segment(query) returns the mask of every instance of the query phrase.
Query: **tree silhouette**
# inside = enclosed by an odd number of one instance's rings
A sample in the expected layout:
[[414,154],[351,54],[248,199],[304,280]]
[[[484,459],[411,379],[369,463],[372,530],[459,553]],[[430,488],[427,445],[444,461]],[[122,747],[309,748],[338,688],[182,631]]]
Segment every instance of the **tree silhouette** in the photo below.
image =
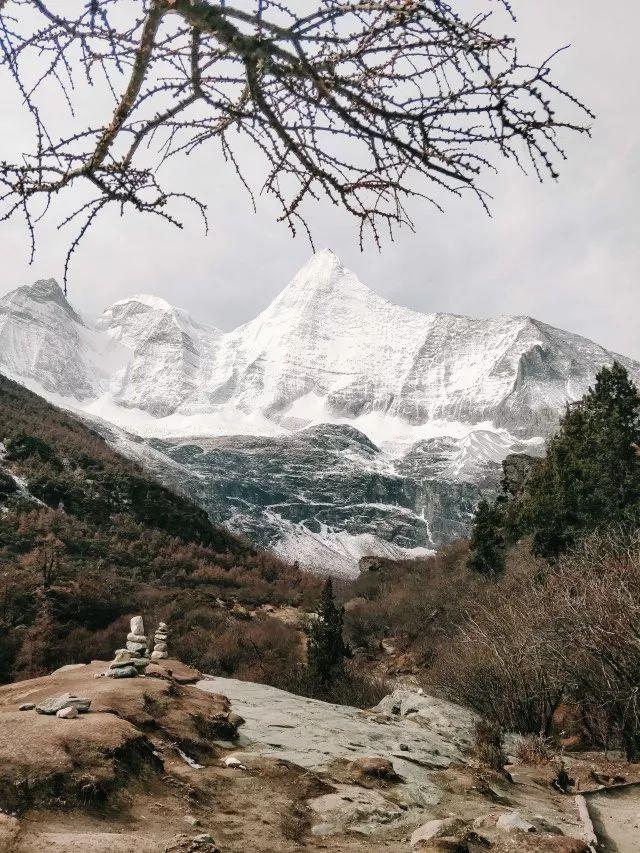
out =
[[314,616],[307,629],[308,642],[307,648],[309,671],[314,681],[318,686],[325,687],[342,674],[344,658],[349,655],[349,650],[343,639],[343,627],[344,609],[336,605],[334,597],[331,578],[327,578],[323,587]]
[[640,460],[637,449],[640,442],[640,394],[622,365],[615,362],[611,367],[603,367],[597,376],[595,384],[579,402],[568,408],[557,433],[549,440],[546,457],[538,464],[527,484],[523,497],[510,508],[510,523],[517,535],[532,534],[534,553],[552,560],[587,533],[608,525],[637,526],[640,515]]
[[494,576],[499,574],[505,569],[505,540],[503,527],[504,523],[503,513],[498,505],[481,500],[478,505],[475,512],[470,540],[470,553],[468,563],[469,568],[487,576]]

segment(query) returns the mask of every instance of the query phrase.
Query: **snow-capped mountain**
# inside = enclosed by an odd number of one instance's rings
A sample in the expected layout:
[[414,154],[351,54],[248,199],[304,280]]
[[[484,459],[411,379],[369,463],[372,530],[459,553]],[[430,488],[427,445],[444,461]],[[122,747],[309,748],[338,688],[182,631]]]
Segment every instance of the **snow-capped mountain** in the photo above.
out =
[[[285,555],[318,567],[347,569],[362,552],[430,548],[463,531],[480,488],[494,483],[499,463],[512,450],[538,451],[567,403],[583,395],[602,366],[615,356],[591,341],[525,317],[474,319],[439,313],[422,314],[391,304],[368,289],[327,249],[315,255],[264,312],[230,333],[195,322],[188,314],[153,296],[137,296],[115,303],[93,322],[75,313],[54,281],[41,281],[0,298],[0,371],[56,402],[111,426],[110,437],[165,478],[193,492],[216,519],[246,531]],[[616,355],[639,381],[640,364]]]

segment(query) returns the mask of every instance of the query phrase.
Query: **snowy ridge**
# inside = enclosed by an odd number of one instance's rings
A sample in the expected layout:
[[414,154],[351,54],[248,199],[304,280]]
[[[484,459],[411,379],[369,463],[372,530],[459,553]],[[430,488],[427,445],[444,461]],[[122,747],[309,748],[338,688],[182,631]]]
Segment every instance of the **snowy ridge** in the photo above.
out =
[[[0,299],[0,371],[56,403],[140,436],[182,442],[217,436],[261,436],[282,454],[278,439],[320,424],[349,425],[374,443],[377,457],[367,461],[359,444],[350,470],[383,477],[387,469],[413,480],[480,484],[493,477],[501,460],[512,450],[538,452],[567,404],[583,396],[600,368],[617,357],[640,383],[640,364],[610,352],[589,340],[526,317],[476,319],[441,313],[423,314],[393,304],[372,292],[327,249],[314,255],[273,302],[255,319],[228,333],[200,323],[162,299],[142,294],[114,303],[94,322],[79,317],[52,279],[21,287]],[[384,533],[385,543],[376,545],[373,529],[313,528],[283,517],[273,549],[318,563],[318,549],[337,565],[373,548],[396,548],[392,533]],[[327,472],[306,469],[305,477],[324,479]],[[314,437],[310,434],[305,460],[311,460]],[[417,547],[431,548],[435,542],[419,541]],[[270,529],[279,524],[264,517]],[[334,441],[327,432],[321,441]],[[341,449],[345,459],[352,449]]]
[[[481,320],[445,314],[422,314],[392,304],[370,291],[327,249],[315,255],[265,311],[252,321],[228,333],[195,322],[187,313],[154,296],[143,295],[116,302],[91,326],[74,312],[53,280],[22,287],[0,300],[0,369],[25,383],[31,382],[76,406],[140,433],[154,435],[276,434],[320,422],[361,422],[366,433],[378,419],[377,441],[418,440],[484,425],[527,438],[546,435],[567,403],[583,395],[600,367],[615,356],[593,342],[523,316]],[[635,377],[640,376],[640,364],[619,357]]]

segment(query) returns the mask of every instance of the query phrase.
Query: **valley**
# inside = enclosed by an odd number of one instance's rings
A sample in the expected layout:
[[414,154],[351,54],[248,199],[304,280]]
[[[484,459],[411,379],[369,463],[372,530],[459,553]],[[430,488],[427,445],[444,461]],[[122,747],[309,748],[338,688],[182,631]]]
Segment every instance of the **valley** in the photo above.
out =
[[[420,314],[390,303],[373,293],[328,250],[317,253],[264,312],[240,328],[224,333],[151,296],[139,296],[114,304],[95,320],[79,316],[53,280],[22,287],[0,299],[0,371],[57,404],[81,415],[119,450],[198,503],[212,519],[290,561],[318,572],[354,577],[361,556],[422,556],[466,533],[477,501],[496,492],[502,460],[510,453],[540,455],[565,406],[583,396],[601,366],[612,362],[614,355],[590,341],[523,316],[478,320],[443,314]],[[640,364],[616,355],[634,378],[640,378]]]

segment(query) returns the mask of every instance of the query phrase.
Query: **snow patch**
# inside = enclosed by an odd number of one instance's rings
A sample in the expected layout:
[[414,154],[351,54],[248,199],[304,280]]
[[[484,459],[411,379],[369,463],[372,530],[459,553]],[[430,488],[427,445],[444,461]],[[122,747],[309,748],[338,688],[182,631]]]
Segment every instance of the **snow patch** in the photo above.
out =
[[375,556],[393,559],[407,559],[431,556],[436,552],[432,549],[420,548],[404,548],[370,534],[353,535],[345,531],[335,531],[322,524],[318,533],[301,524],[296,524],[270,513],[270,520],[276,521],[282,533],[282,538],[273,546],[273,551],[282,558],[290,562],[297,562],[302,566],[320,574],[340,575],[346,578],[355,578],[359,575],[358,563],[361,558],[367,556]]

